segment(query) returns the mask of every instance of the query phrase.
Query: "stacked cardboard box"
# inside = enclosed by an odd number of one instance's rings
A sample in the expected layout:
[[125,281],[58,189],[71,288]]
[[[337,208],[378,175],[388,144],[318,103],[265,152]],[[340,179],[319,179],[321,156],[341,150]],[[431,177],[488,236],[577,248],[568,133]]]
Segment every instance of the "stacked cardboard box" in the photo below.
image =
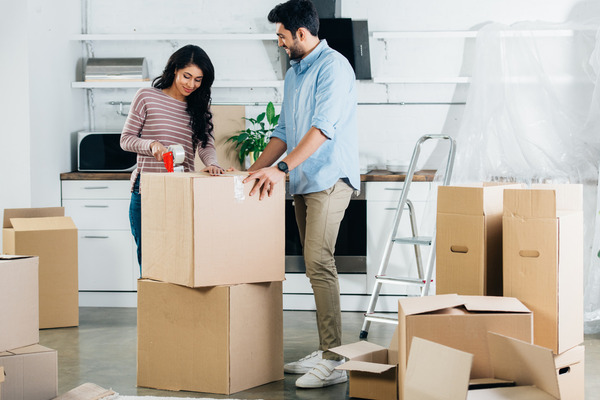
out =
[[185,390],[225,394],[233,393],[283,378],[283,333],[282,282],[284,278],[284,190],[282,185],[277,186],[271,196],[259,202],[258,196],[248,196],[253,184],[242,184],[245,175],[237,174],[215,177],[200,173],[175,173],[171,174],[144,174],[141,179],[142,207],[142,278],[138,283],[138,386],[172,390]]
[[496,183],[485,183],[469,186],[443,186],[438,188],[436,243],[436,294],[449,294],[503,296],[502,276],[502,233],[503,193],[505,189],[522,187],[516,184],[508,185]]
[[[504,195],[503,237],[504,267],[504,295],[517,297],[534,312],[534,344],[553,350],[564,383],[561,387],[562,398],[583,399],[583,367],[584,363],[583,332],[583,238],[582,185],[565,184],[561,185],[533,185],[531,189],[507,190]],[[566,387],[569,392],[563,393]]]
[[77,229],[70,217],[64,216],[64,207],[46,208],[5,209],[3,225],[3,254],[22,254],[35,255],[39,257],[39,329],[77,326],[79,323]]
[[0,304],[11,305],[2,308],[0,312],[0,369],[0,397],[7,399],[49,400],[55,398],[58,393],[57,364],[57,351],[38,345],[39,337],[39,330],[38,257],[0,255]]

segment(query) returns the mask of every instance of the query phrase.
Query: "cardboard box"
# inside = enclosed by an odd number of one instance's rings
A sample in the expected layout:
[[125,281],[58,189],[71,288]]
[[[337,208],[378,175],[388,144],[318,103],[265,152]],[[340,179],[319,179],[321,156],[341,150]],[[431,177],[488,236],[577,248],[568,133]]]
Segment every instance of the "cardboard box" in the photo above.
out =
[[23,254],[39,256],[39,329],[49,328],[77,326],[79,322],[78,293],[78,263],[77,230],[71,218],[64,216],[64,208],[31,208],[27,209],[4,209],[3,240],[3,253],[8,254]]
[[469,371],[474,355],[416,337],[414,339],[408,365],[407,379],[404,383],[404,396],[405,400],[440,399],[498,399],[556,400],[561,399],[552,350],[537,346],[505,336],[489,333],[487,340],[493,366],[494,378],[502,382],[511,381],[516,386],[469,390]]
[[561,400],[585,400],[585,373],[584,368],[585,360],[585,347],[582,345],[569,350],[564,353],[558,355],[554,355],[555,366],[558,376],[560,395]]
[[55,398],[58,394],[58,376],[57,351],[37,344],[13,350],[6,352],[0,353],[0,366],[4,368],[5,374],[5,381],[1,387],[2,398],[9,400],[49,400]]
[[139,280],[138,285],[138,358],[137,385],[156,389],[179,390],[229,394],[277,380],[283,379],[283,332],[282,283],[278,282],[195,288],[148,280]]
[[5,374],[4,367],[1,367],[0,365],[0,400],[1,400],[2,388],[2,384],[5,380]]
[[8,350],[39,343],[39,305],[38,282],[38,257],[0,255],[0,304],[5,305],[0,312],[0,351]]
[[506,185],[498,183],[483,183],[479,185],[465,186],[442,186],[438,187],[436,245],[436,294],[486,295],[503,296],[502,276],[502,235],[503,191],[507,188],[520,188],[522,185]]
[[203,173],[171,173],[167,174],[143,174],[141,179],[142,207],[142,277],[194,287],[260,282],[281,281],[285,280],[284,184],[276,185],[273,195],[259,202],[258,195],[249,196],[253,183],[244,184],[240,183],[247,174],[227,174],[223,176],[213,177]]
[[366,399],[383,400],[389,399],[394,400],[398,398],[398,375],[397,371],[398,359],[397,347],[398,343],[398,330],[396,329],[389,347],[385,348],[373,343],[362,341],[329,349],[331,351],[350,359],[335,369],[346,370],[349,375],[349,396]]
[[552,349],[557,355],[583,343],[583,238],[582,185],[538,185],[531,189],[507,190],[504,193],[503,239],[504,243],[504,295],[519,298],[534,314],[534,344]]
[[[404,298],[399,300],[398,313],[398,383],[404,382],[407,362],[410,352],[410,345],[414,336],[419,337],[470,353],[474,355],[471,378],[485,378],[493,375],[492,368],[488,352],[487,332],[491,331],[528,342],[532,341],[533,333],[532,313],[516,298],[484,296],[460,296],[451,294],[434,296]],[[403,389],[399,389],[399,395],[402,396]]]

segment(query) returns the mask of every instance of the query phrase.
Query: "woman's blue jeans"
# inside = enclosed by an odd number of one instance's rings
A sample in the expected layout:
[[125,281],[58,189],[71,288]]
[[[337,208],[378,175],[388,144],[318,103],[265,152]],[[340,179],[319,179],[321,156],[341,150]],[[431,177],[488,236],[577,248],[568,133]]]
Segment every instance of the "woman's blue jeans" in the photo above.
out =
[[140,269],[140,278],[141,276],[141,196],[139,192],[139,179],[140,181],[139,174],[135,182],[131,197],[130,207],[129,210],[129,214],[131,229],[137,248],[137,256]]

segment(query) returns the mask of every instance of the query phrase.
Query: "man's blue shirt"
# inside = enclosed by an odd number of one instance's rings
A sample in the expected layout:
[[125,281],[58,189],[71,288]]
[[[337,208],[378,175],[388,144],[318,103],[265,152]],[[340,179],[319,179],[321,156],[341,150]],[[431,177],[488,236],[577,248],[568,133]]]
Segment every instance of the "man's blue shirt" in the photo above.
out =
[[286,73],[284,87],[284,97],[278,125],[272,135],[286,143],[288,152],[293,150],[311,127],[318,128],[328,139],[306,160],[290,172],[290,194],[304,194],[318,192],[331,187],[341,178],[345,178],[352,187],[358,190],[360,186],[356,108],[355,76],[351,66],[345,57],[328,46],[326,40],[322,40],[318,46],[303,59],[290,61],[292,66]]

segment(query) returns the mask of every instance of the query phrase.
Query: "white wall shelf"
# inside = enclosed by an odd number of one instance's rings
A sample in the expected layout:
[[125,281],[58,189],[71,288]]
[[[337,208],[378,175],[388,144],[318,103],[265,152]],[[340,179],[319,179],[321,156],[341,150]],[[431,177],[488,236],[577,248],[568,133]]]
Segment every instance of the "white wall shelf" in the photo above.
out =
[[[466,31],[386,31],[372,32],[372,38],[383,40],[388,39],[411,39],[444,38],[477,38],[478,31]],[[521,37],[527,35],[535,37],[573,37],[578,30],[568,29],[545,29],[543,30],[508,30],[500,32],[502,37]]]
[[[71,87],[75,89],[102,89],[125,88],[134,88],[151,87],[151,81],[128,81],[120,82],[116,81],[104,82],[79,82],[72,82]],[[218,80],[213,83],[213,88],[254,88],[258,87],[269,88],[283,88],[283,80],[266,80],[262,81],[244,80]]]
[[461,77],[374,77],[373,80],[374,83],[383,84],[445,84],[470,83],[471,79],[470,77],[466,77]]
[[235,33],[213,34],[151,34],[134,33],[130,34],[78,34],[70,37],[71,40],[80,41],[168,41],[189,40],[193,41],[212,40],[229,40],[233,41],[248,40],[277,41],[277,36],[273,33]]

